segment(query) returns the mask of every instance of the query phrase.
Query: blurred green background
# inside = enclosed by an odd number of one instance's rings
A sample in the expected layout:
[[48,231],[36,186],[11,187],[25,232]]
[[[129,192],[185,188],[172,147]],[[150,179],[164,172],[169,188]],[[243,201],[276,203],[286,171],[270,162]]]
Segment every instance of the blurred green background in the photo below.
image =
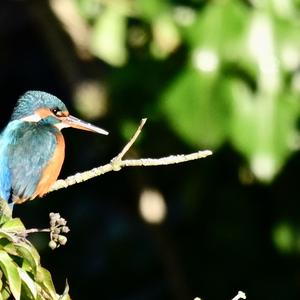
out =
[[300,105],[300,0],[221,0],[217,1],[185,0],[2,0],[0,4],[0,47],[1,129],[6,125],[17,98],[27,90],[38,89],[53,93],[65,102],[72,113],[110,131],[108,138],[73,130],[64,130],[67,147],[62,177],[106,163],[117,154],[135,130],[142,116],[149,118],[141,136],[128,155],[132,157],[159,157],[172,154],[193,152],[202,149],[212,149],[215,155],[202,160],[174,166],[130,169],[108,174],[17,207],[14,215],[21,217],[28,228],[47,226],[49,211],[60,212],[68,221],[71,228],[67,246],[53,252],[49,249],[46,235],[33,235],[32,240],[40,251],[43,264],[51,271],[58,290],[62,290],[68,277],[72,299],[143,300],[161,299],[184,300],[193,299],[197,296],[205,300],[232,299],[239,289],[247,293],[247,299],[300,299],[300,205],[299,201],[300,143],[299,127]]

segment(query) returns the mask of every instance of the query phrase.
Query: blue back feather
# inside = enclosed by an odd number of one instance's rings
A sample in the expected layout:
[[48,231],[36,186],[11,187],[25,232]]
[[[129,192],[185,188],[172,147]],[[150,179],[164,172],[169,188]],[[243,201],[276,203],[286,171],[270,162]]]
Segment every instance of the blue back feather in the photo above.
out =
[[11,194],[12,185],[11,180],[11,172],[9,168],[9,145],[14,143],[14,137],[12,134],[17,128],[20,122],[19,121],[15,121],[10,123],[2,133],[0,137],[0,197],[5,200],[8,201],[10,200]]
[[8,155],[7,155],[5,147],[3,147],[3,144],[0,139],[0,197],[5,200],[9,201],[11,194],[11,175],[8,164]]

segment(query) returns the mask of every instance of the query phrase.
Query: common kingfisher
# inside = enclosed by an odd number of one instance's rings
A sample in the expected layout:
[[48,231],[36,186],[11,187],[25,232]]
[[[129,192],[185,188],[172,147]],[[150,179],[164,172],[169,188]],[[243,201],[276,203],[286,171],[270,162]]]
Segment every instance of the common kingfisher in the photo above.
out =
[[21,203],[45,195],[56,180],[60,172],[64,160],[65,152],[65,144],[61,129],[71,127],[107,135],[108,132],[89,123],[83,121],[70,115],[64,103],[55,96],[45,92],[39,91],[29,91],[20,97],[13,111],[10,121],[1,134],[0,139],[0,197],[9,203],[10,207],[15,203]]

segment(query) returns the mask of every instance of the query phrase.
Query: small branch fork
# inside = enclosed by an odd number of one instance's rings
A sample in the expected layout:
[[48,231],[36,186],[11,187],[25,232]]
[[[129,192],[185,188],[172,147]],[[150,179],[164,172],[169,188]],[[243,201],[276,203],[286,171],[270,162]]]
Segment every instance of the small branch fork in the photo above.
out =
[[[234,300],[246,299],[246,294],[244,292],[240,291],[239,291],[237,295],[233,298],[231,299]],[[202,300],[201,298],[197,297],[195,298],[193,299],[195,300]]]
[[238,293],[232,300],[246,299],[246,294],[244,292],[240,291]]
[[118,155],[111,160],[110,163],[97,167],[87,171],[70,176],[63,180],[57,180],[51,188],[49,192],[55,191],[64,188],[66,188],[72,185],[86,181],[93,178],[104,174],[113,171],[118,171],[125,167],[148,166],[156,166],[165,165],[176,164],[207,157],[212,154],[212,151],[206,150],[196,152],[189,154],[171,155],[171,156],[154,159],[155,158],[149,158],[133,159],[123,160],[124,156],[133,145],[140,134],[147,120],[146,118],[142,119],[140,124],[133,136]]

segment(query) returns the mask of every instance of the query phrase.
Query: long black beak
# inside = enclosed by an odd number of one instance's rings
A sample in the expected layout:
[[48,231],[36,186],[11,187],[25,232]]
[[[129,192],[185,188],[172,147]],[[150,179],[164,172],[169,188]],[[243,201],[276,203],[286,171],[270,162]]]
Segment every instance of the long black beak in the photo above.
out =
[[79,129],[83,130],[97,133],[106,135],[110,134],[107,131],[82,120],[70,115],[69,116],[61,118],[61,121],[70,127]]

